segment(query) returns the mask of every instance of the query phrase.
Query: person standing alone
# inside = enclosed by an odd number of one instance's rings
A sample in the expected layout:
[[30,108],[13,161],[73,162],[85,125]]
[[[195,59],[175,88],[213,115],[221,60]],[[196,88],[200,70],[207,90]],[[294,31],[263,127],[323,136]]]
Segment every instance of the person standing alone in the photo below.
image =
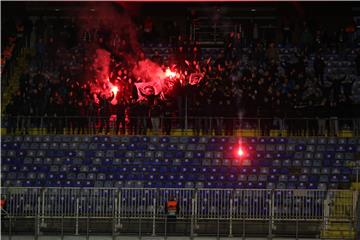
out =
[[168,233],[172,234],[176,233],[176,219],[179,212],[179,208],[178,203],[175,199],[174,196],[171,195],[166,203],[165,208],[165,212],[167,216],[168,229]]

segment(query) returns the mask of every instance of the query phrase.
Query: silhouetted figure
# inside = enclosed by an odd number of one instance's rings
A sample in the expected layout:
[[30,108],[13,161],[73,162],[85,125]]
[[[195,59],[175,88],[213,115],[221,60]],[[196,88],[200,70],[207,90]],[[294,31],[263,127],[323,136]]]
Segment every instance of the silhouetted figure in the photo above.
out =
[[104,127],[105,127],[105,134],[108,134],[109,130],[109,119],[111,114],[110,113],[110,104],[114,97],[114,93],[109,97],[107,99],[105,95],[102,95],[101,97],[100,93],[96,96],[98,96],[99,102],[99,112],[101,120],[101,124],[100,126],[99,133],[101,133],[102,132]]
[[170,135],[171,131],[172,119],[171,119],[173,115],[173,107],[171,102],[169,101],[170,102],[166,102],[164,108],[164,131],[166,135]]
[[323,60],[319,54],[317,54],[314,61],[314,67],[315,75],[318,80],[321,84],[322,87],[324,84],[324,76],[325,64]]
[[[116,134],[118,134],[120,129],[120,134],[124,135],[126,130],[125,121],[125,117],[126,117],[125,113],[126,107],[123,97],[122,99],[119,98],[115,107],[116,119]],[[120,125],[121,123],[121,129],[120,126]]]

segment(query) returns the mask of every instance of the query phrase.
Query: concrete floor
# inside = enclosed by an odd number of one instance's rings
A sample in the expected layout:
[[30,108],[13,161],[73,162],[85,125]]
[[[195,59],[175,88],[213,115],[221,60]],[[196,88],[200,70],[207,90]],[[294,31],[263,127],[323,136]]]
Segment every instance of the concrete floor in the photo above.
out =
[[[64,236],[64,238],[63,239],[59,236],[38,236],[38,240],[110,240],[114,240],[111,236],[91,236],[90,235],[88,239],[86,239],[86,236]],[[35,236],[13,236],[10,238],[7,236],[2,235],[0,240],[35,240]],[[220,238],[220,240],[268,240],[268,238],[246,238],[244,239],[240,237],[229,238],[227,237],[222,237],[224,238]],[[135,240],[139,240],[139,237],[135,236],[120,236],[115,238],[115,240]],[[163,237],[150,237],[146,236],[141,238],[141,240],[165,240],[165,238]],[[194,237],[193,240],[215,240],[218,238],[214,237]],[[188,237],[167,237],[167,240],[190,240],[190,238]],[[275,238],[274,236],[273,240],[295,240],[295,238]],[[316,238],[301,238],[301,240],[316,240]]]

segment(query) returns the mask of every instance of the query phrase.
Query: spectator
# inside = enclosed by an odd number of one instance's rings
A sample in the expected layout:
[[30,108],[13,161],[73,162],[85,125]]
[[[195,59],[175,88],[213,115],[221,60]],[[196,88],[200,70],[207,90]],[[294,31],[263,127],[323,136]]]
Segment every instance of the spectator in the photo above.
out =
[[90,134],[96,134],[96,129],[98,110],[94,99],[91,97],[90,96],[88,101],[87,108],[87,116],[89,116],[89,128],[88,130]]
[[85,134],[85,129],[87,125],[88,127],[88,120],[87,113],[85,105],[86,105],[86,101],[84,100],[79,100],[76,107],[77,107],[76,110],[78,114],[77,125],[78,130],[77,134]]
[[305,28],[301,35],[300,39],[300,43],[302,47],[305,51],[306,53],[312,45],[313,39],[312,34],[311,34],[309,29],[306,25]]
[[38,40],[44,38],[44,34],[46,29],[46,25],[44,20],[42,16],[40,16],[39,19],[36,20],[35,25],[35,30],[36,42],[40,41]]
[[321,86],[324,86],[324,79],[325,63],[321,57],[320,54],[317,54],[314,60],[314,66],[315,76],[317,79],[319,83],[320,81]]
[[24,26],[24,32],[25,42],[25,46],[26,48],[30,48],[32,44],[31,43],[31,36],[33,29],[33,24],[32,20],[28,17],[27,16],[24,20],[23,24]]
[[[281,95],[280,91],[277,91],[275,95],[275,96],[272,97],[272,109],[274,109],[274,120],[273,124],[278,130],[282,131],[285,130],[284,121],[285,114],[285,109],[283,109],[285,99],[284,99],[283,95]],[[281,131],[280,133],[281,136]]]
[[146,135],[147,131],[147,125],[149,113],[149,106],[147,101],[145,100],[140,100],[138,104],[138,111],[137,126],[137,130],[138,130],[137,134],[140,135]]
[[153,41],[153,21],[151,17],[149,16],[145,18],[143,30],[143,37],[144,43],[149,43]]
[[173,108],[173,104],[169,101],[164,103],[163,111],[164,117],[163,124],[164,122],[164,131],[166,135],[170,135],[172,127],[172,119],[174,110]]
[[316,115],[318,122],[318,130],[317,135],[320,136],[326,136],[326,121],[327,115],[326,100],[323,96],[320,100],[320,104],[316,109]]
[[108,134],[109,132],[109,128],[110,110],[110,103],[113,99],[114,97],[114,93],[109,97],[107,97],[103,94],[98,93],[97,98],[98,96],[99,102],[99,111],[101,124],[100,125],[99,133],[101,133],[102,132],[104,127],[105,127],[105,134]]
[[224,108],[223,110],[225,114],[224,124],[225,130],[225,135],[227,136],[231,136],[233,135],[234,127],[234,115],[235,117],[234,111],[233,104],[230,99],[231,98],[227,98],[225,102]]
[[343,51],[342,50],[344,46],[345,42],[347,42],[346,35],[344,28],[341,28],[337,33],[337,44],[336,49],[337,47],[337,52]]
[[329,122],[330,136],[338,136],[339,130],[338,118],[337,111],[339,110],[338,105],[338,103],[334,101],[331,101],[330,104],[330,118]]
[[360,76],[360,51],[357,51],[356,58],[355,57],[356,71],[358,76]]
[[283,23],[282,26],[283,41],[282,41],[285,46],[292,43],[292,27],[290,22],[289,19],[286,18]]
[[124,135],[126,130],[126,120],[125,122],[126,114],[126,105],[125,100],[119,93],[117,99],[117,104],[115,105],[116,121],[116,127],[115,125],[116,130],[116,134],[120,133],[119,132],[120,126],[121,123],[121,134]]
[[201,110],[200,112],[201,107],[200,106],[200,102],[198,101],[196,101],[192,110],[192,112],[191,117],[192,115],[194,119],[193,120],[194,123],[193,130],[194,135],[199,136],[201,131],[201,125],[202,119],[201,119],[203,116]]
[[36,45],[36,54],[35,58],[37,62],[36,66],[38,71],[42,71],[44,66],[45,50],[45,46],[42,38],[39,38],[39,39]]
[[227,38],[226,40],[225,38],[225,48],[224,46],[225,52],[225,59],[229,59],[233,57],[232,56],[235,40],[235,34],[234,32],[230,32],[228,37]]
[[7,115],[7,133],[14,134],[16,133],[16,126],[17,118],[16,120],[17,114],[16,108],[13,98],[7,106],[5,111]]
[[132,101],[129,107],[129,134],[132,135],[136,135],[137,131],[137,127],[138,109],[138,105],[135,99],[132,99]]
[[273,41],[271,44],[270,42],[268,49],[266,51],[266,57],[269,63],[274,63],[278,62],[279,58],[279,52],[277,48],[276,49],[275,44]]
[[[225,134],[232,134],[234,125],[227,117],[233,117],[239,113],[246,118],[255,117],[269,117],[261,121],[262,134],[268,134],[273,125],[279,129],[288,128],[292,134],[301,135],[310,132],[304,121],[288,120],[285,125],[283,118],[288,117],[301,118],[305,116],[311,117],[320,102],[319,98],[324,98],[326,105],[330,102],[341,109],[345,106],[354,104],[352,86],[356,85],[356,81],[349,75],[338,77],[335,73],[337,69],[330,66],[325,77],[325,64],[320,55],[320,49],[323,56],[329,53],[328,49],[324,48],[323,37],[324,28],[319,28],[319,32],[315,35],[319,49],[314,62],[313,69],[307,69],[307,64],[311,51],[303,50],[296,46],[282,49],[281,53],[274,43],[270,43],[266,50],[262,40],[250,43],[251,48],[241,48],[241,33],[231,33],[223,48],[201,49],[199,44],[195,42],[186,43],[180,35],[173,49],[158,48],[151,54],[135,52],[126,30],[114,31],[104,23],[85,30],[86,43],[75,39],[76,28],[71,21],[59,19],[55,22],[47,21],[44,32],[36,43],[35,73],[31,70],[20,79],[20,101],[13,97],[13,102],[16,116],[27,114],[26,118],[19,117],[19,126],[24,132],[29,123],[38,127],[39,121],[24,121],[31,115],[46,115],[57,118],[49,121],[50,130],[63,133],[64,121],[59,118],[68,114],[72,115],[69,122],[72,132],[84,132],[82,126],[89,124],[90,130],[95,130],[97,124],[94,118],[101,117],[100,129],[108,132],[110,116],[116,114],[116,132],[124,133],[126,116],[129,120],[130,134],[146,133],[149,117],[155,130],[158,126],[159,109],[165,116],[162,126],[166,134],[170,134],[172,121],[165,117],[185,117],[185,96],[183,86],[193,84],[187,94],[187,105],[193,108],[188,114],[189,118],[196,117],[193,123],[195,134],[200,134],[202,128],[204,134],[222,134],[221,130],[225,127]],[[135,102],[140,98],[137,89],[131,67],[136,60],[150,58],[159,64],[164,64],[163,68],[171,67],[167,62],[176,64],[175,68],[181,80],[175,83],[159,107],[148,96],[146,101]],[[92,64],[94,57],[90,49],[107,48],[110,53],[109,81],[114,85],[121,87],[124,95],[117,95],[118,105],[113,106],[105,96],[99,96],[96,100],[92,94],[93,87],[97,85],[94,73],[97,69]],[[317,125],[315,121],[310,122],[311,132],[323,133],[324,125],[322,121],[326,117],[319,114]],[[302,46],[312,47],[312,35],[309,27],[305,25],[304,41]],[[7,60],[12,59],[14,39],[10,38],[6,53]],[[78,122],[75,116],[90,116],[89,122]],[[347,111],[335,111],[332,116],[349,116]],[[193,79],[194,74],[203,75],[202,80],[194,84]],[[36,33],[42,26],[40,18],[36,23]],[[332,84],[329,89],[324,83],[326,76]],[[358,71],[360,61],[358,52],[355,62]],[[247,121],[248,125],[256,126],[255,121]],[[315,79],[321,83],[317,86],[313,83]],[[316,95],[319,90],[323,93],[320,97]],[[26,33],[26,24],[24,24],[24,36]],[[13,107],[9,105],[9,114]],[[131,60],[132,55],[137,59]],[[343,49],[347,52],[352,49]],[[181,128],[186,127],[180,123]]]
[[152,61],[156,63],[161,66],[163,64],[162,59],[162,58],[159,53],[159,51],[155,50],[154,55],[152,57]]
[[151,107],[150,111],[150,115],[152,126],[153,134],[157,134],[159,133],[160,125],[161,110],[161,106],[158,100],[155,99],[155,100],[152,106]]
[[214,113],[215,109],[214,109],[212,104],[212,100],[210,98],[206,100],[204,101],[206,101],[203,107],[204,107],[204,109],[203,116],[205,117],[203,120],[202,127],[202,133],[205,135],[212,135],[212,131],[214,128],[214,123],[213,118],[215,115]]
[[56,69],[57,63],[57,57],[56,55],[58,50],[57,46],[53,37],[50,37],[48,43],[46,44],[47,60],[47,68],[49,71],[53,71]]

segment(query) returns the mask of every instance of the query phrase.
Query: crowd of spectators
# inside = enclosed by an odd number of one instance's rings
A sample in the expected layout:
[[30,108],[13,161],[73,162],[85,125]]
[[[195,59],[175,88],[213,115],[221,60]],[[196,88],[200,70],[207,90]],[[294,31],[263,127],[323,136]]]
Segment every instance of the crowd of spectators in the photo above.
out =
[[[289,59],[281,60],[279,46],[273,42],[255,41],[247,48],[242,47],[240,34],[231,33],[226,37],[223,48],[218,48],[216,56],[206,55],[200,44],[180,35],[171,41],[171,46],[167,47],[164,53],[152,33],[153,23],[147,17],[141,29],[140,37],[147,45],[152,44],[157,47],[150,48],[151,59],[164,69],[172,64],[176,64],[176,70],[184,79],[176,83],[171,94],[165,98],[154,96],[146,98],[139,98],[135,85],[136,80],[124,55],[136,54],[137,60],[149,57],[147,53],[137,52],[128,30],[112,28],[102,22],[90,29],[80,29],[74,20],[59,19],[53,22],[39,18],[34,25],[36,55],[32,60],[32,65],[21,77],[19,90],[13,97],[6,110],[9,117],[8,126],[11,133],[19,129],[25,134],[30,126],[45,126],[50,133],[62,133],[65,126],[73,133],[82,133],[109,132],[111,125],[116,133],[125,133],[126,128],[130,134],[145,134],[150,127],[154,132],[170,133],[173,126],[185,128],[185,118],[196,134],[221,134],[224,128],[227,135],[232,135],[235,127],[250,128],[259,127],[259,122],[254,118],[262,118],[260,126],[262,133],[266,135],[272,127],[281,130],[287,129],[294,135],[301,135],[305,132],[314,135],[325,135],[325,124],[331,125],[335,136],[338,132],[338,118],[360,117],[355,109],[359,106],[352,98],[352,89],[357,77],[351,73],[325,74],[327,66],[324,54],[330,52],[348,51],[348,47],[339,42],[322,44],[323,38],[313,37],[305,27],[302,44],[296,45],[288,43],[293,51]],[[96,70],[93,64],[96,48],[103,48],[111,52],[110,81],[121,86],[118,95],[107,97],[98,92],[95,100],[88,83],[96,76]],[[193,85],[188,84],[190,73],[202,73],[204,77],[199,84]],[[354,63],[359,77],[360,56],[358,52]],[[343,127],[360,127],[358,122],[348,121]],[[299,118],[313,118],[309,121],[298,121]],[[116,106],[110,103],[116,96],[117,100]],[[40,120],[36,116],[46,117]]]
[[1,68],[2,82],[2,86],[6,86],[14,70],[15,61],[20,52],[22,48],[30,46],[30,35],[32,31],[33,26],[31,20],[25,17],[24,18],[12,19],[5,19],[3,26],[2,34],[1,39],[1,50],[2,48],[1,57]]

